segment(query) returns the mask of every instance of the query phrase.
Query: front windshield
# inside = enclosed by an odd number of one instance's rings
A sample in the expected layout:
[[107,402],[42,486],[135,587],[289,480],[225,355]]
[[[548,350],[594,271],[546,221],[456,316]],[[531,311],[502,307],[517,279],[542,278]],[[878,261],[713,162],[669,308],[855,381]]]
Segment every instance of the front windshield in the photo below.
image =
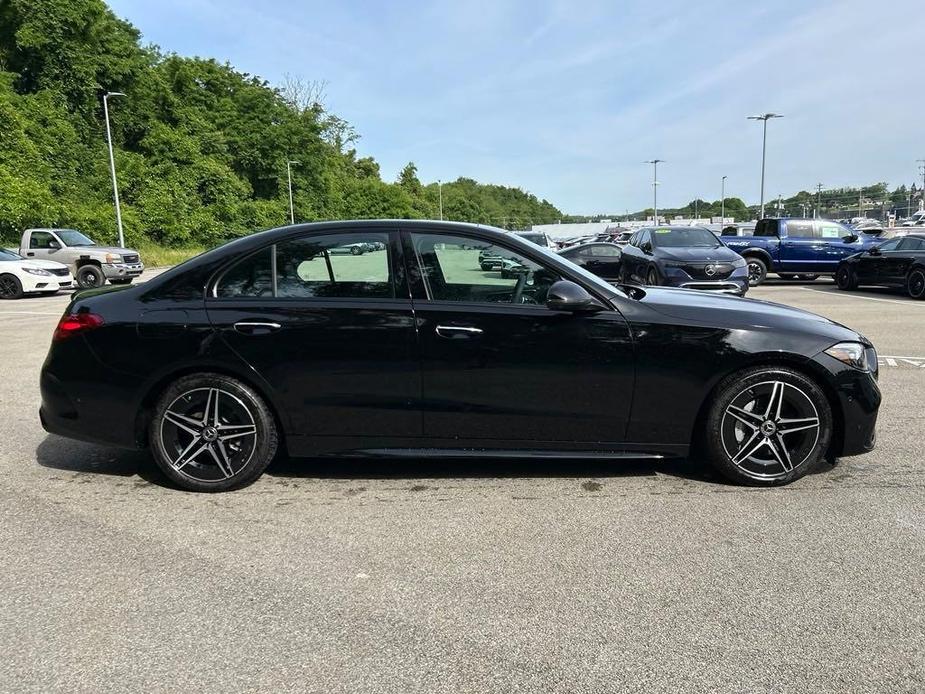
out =
[[69,247],[80,246],[92,246],[96,245],[95,242],[90,239],[80,232],[72,229],[60,229],[55,231],[64,244]]
[[708,230],[696,227],[682,228],[675,227],[673,228],[657,228],[653,230],[652,237],[655,246],[665,248],[681,248],[685,247],[704,248],[715,248],[722,245],[713,233]]
[[24,259],[17,254],[0,248],[0,261],[16,261]]

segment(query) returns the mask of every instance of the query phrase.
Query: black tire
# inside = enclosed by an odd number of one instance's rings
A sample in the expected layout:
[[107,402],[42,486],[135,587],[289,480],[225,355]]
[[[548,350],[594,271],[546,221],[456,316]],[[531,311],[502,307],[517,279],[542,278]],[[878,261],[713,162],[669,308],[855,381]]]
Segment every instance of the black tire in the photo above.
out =
[[279,443],[275,420],[264,400],[250,387],[234,378],[220,374],[204,373],[182,377],[168,387],[158,399],[148,429],[150,446],[155,462],[168,478],[183,489],[201,492],[223,492],[249,485],[260,476],[275,456]]
[[481,270],[486,272],[491,270],[492,266],[484,263],[480,265]]
[[101,287],[105,282],[105,278],[100,267],[93,265],[85,265],[78,269],[76,276],[76,281],[79,288],[85,289]]
[[920,300],[925,298],[925,268],[917,267],[911,270],[907,276],[906,287],[908,295],[914,299]]
[[0,275],[0,299],[6,300],[21,299],[24,294],[21,282],[15,275],[7,274]]
[[133,278],[118,278],[109,280],[112,285],[127,285],[132,283]]
[[858,278],[853,268],[849,265],[845,264],[841,264],[836,270],[835,279],[836,284],[839,289],[845,291],[852,291],[858,288]]
[[748,283],[750,287],[759,286],[766,280],[768,272],[768,267],[765,261],[758,257],[752,256],[746,258],[748,273]]
[[[809,378],[786,367],[767,366],[748,369],[731,375],[722,381],[718,387],[707,419],[705,446],[709,461],[726,478],[736,483],[753,486],[776,486],[790,483],[815,469],[828,450],[833,428],[833,417],[830,404],[821,388]],[[780,404],[780,417],[776,413],[778,400]]]
[[363,249],[358,246],[355,246],[351,247],[351,253],[354,255],[360,255],[364,253]]
[[659,286],[660,282],[659,275],[657,270],[654,266],[649,268],[646,278],[646,282],[647,286]]

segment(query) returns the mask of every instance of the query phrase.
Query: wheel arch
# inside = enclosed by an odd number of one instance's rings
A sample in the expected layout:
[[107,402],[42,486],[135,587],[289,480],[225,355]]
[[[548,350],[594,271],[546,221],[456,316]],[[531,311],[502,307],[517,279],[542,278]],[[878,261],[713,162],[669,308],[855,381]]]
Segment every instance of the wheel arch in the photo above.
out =
[[287,455],[286,438],[288,430],[284,423],[274,399],[268,395],[268,389],[259,383],[259,379],[250,377],[237,370],[222,365],[210,364],[187,364],[160,375],[147,388],[137,408],[134,425],[134,437],[137,447],[148,448],[147,432],[155,404],[160,396],[172,383],[181,378],[197,374],[217,374],[236,379],[254,390],[263,400],[273,417],[276,425],[280,451]]
[[757,258],[763,261],[766,265],[769,272],[773,270],[773,260],[770,253],[765,249],[758,247],[749,247],[738,252],[744,258]]
[[102,264],[100,260],[85,256],[84,257],[80,257],[74,261],[75,268],[79,270],[81,268],[88,265],[92,265],[101,268]]
[[832,459],[840,455],[843,444],[845,420],[843,410],[836,392],[825,377],[825,370],[813,361],[799,355],[783,353],[757,355],[752,359],[718,375],[711,384],[698,409],[690,439],[690,449],[693,454],[698,454],[704,450],[702,436],[705,431],[710,408],[715,398],[720,384],[730,376],[740,372],[758,367],[785,367],[808,378],[824,392],[832,413],[833,423],[832,437],[825,457]]

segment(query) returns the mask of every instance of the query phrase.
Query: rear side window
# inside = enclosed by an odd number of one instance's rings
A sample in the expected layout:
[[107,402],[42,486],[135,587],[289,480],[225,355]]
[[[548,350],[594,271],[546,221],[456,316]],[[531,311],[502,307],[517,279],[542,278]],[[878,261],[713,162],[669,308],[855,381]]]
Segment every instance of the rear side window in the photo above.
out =
[[913,237],[907,237],[902,239],[902,240],[898,247],[898,250],[905,251],[918,251],[925,250],[925,240]]
[[786,222],[787,236],[790,238],[812,238],[816,237],[815,230],[815,225],[813,221],[790,220]]
[[307,236],[286,241],[266,248],[242,259],[223,274],[215,285],[216,298],[256,298],[265,297],[286,299],[339,298],[394,298],[395,293],[389,253],[388,232],[358,233]]
[[608,245],[595,245],[586,250],[588,255],[598,257],[613,257],[620,256],[620,252],[619,249]]

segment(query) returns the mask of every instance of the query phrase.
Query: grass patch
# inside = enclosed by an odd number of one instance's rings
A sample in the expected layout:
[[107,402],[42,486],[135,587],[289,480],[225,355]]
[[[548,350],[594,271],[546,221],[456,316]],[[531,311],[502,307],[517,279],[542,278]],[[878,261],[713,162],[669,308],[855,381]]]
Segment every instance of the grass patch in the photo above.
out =
[[154,244],[146,243],[133,246],[139,252],[142,261],[146,267],[166,267],[178,264],[205,251],[205,247],[197,246],[193,246],[181,248],[168,248]]

